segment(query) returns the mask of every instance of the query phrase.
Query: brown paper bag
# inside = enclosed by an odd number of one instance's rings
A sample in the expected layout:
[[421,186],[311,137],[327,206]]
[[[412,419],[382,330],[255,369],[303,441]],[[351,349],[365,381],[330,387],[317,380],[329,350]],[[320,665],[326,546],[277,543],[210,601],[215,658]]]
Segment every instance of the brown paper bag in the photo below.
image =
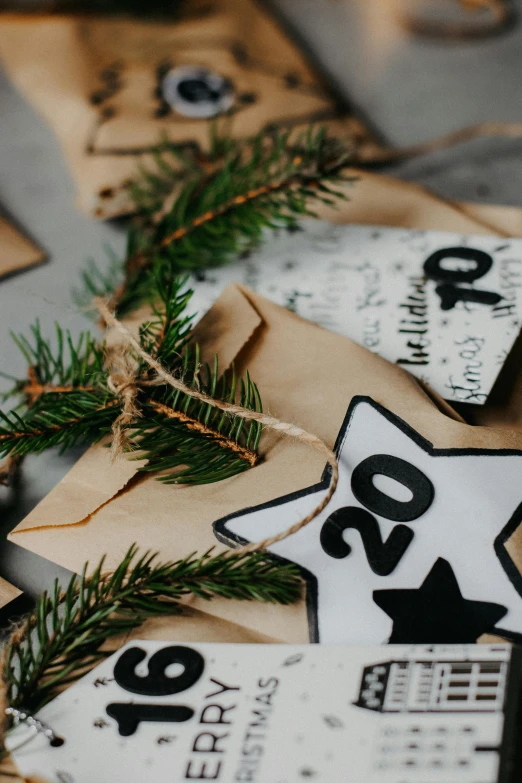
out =
[[[368,397],[408,424],[418,435],[441,449],[522,449],[522,433],[471,427],[464,423],[450,407],[404,371],[345,338],[320,329],[240,286],[230,286],[197,327],[206,357],[218,352],[225,367],[233,360],[241,371],[248,367],[260,388],[265,409],[285,421],[295,422],[333,446],[351,401],[359,395]],[[111,467],[107,450],[100,446],[92,447],[50,494],[16,527],[9,540],[77,572],[86,559],[93,563],[106,553],[108,567],[115,565],[133,541],[141,547],[159,551],[162,558],[174,560],[196,550],[203,552],[216,543],[211,523],[243,509],[266,503],[317,484],[325,467],[322,456],[288,439],[265,435],[262,441],[263,461],[255,468],[232,479],[215,484],[197,487],[164,485],[148,475],[136,474],[136,464],[124,459]],[[285,607],[215,600],[211,602],[191,601],[191,607],[259,635],[266,640],[296,642],[310,638],[305,603]],[[516,532],[508,544],[511,557],[519,561]],[[178,634],[175,620],[169,633]],[[167,633],[168,621],[160,632]]]
[[28,239],[25,237],[6,220],[0,216],[0,278],[23,270],[41,263],[45,260],[45,256],[44,252]]
[[180,145],[208,146],[209,126],[207,118],[196,115],[187,90],[200,69],[210,72],[198,86],[212,96],[199,113],[231,109],[234,115],[232,130],[239,137],[251,135],[268,126],[294,127],[316,120],[329,125],[338,134],[368,138],[367,131],[328,90],[323,81],[260,3],[249,0],[217,0],[211,3],[195,0],[184,5],[177,20],[163,23],[128,17],[66,13],[0,14],[0,57],[17,85],[55,129],[78,184],[80,205],[98,216],[109,217],[128,209],[125,182],[136,174],[138,163],[147,163],[147,152],[165,136]]

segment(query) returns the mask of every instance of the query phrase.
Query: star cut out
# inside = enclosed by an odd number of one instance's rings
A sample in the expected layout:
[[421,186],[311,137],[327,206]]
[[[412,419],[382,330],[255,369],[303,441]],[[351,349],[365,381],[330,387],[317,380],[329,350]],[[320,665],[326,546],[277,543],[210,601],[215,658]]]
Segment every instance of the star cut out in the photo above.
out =
[[475,643],[479,636],[491,630],[507,614],[507,608],[495,603],[468,600],[463,597],[456,578],[450,563],[443,558],[439,558],[418,589],[395,589],[374,591],[373,596],[375,602],[393,621],[393,630],[388,643],[420,644],[425,643],[441,644],[448,643]]
[[[418,590],[439,557],[450,562],[459,588],[468,601],[482,603],[492,602],[504,608],[502,624],[488,629],[509,640],[522,641],[522,577],[505,544],[522,523],[522,491],[519,478],[522,465],[522,451],[513,449],[437,448],[396,415],[368,397],[353,397],[334,446],[340,465],[339,487],[327,509],[298,533],[268,549],[282,561],[297,564],[307,584],[306,597],[311,642],[382,645],[393,633],[393,621],[373,600],[374,590]],[[435,490],[423,513],[405,518],[386,511],[386,504],[372,509],[355,495],[352,477],[357,466],[374,458],[396,458],[424,474]],[[281,533],[311,512],[330,483],[330,472],[327,465],[320,482],[251,508],[246,508],[214,523],[215,537],[230,545],[244,544]],[[322,533],[329,520],[334,546]],[[394,492],[389,483],[380,491],[391,498]],[[406,507],[405,484],[401,487],[403,498],[396,497]],[[385,479],[377,470],[376,479]]]

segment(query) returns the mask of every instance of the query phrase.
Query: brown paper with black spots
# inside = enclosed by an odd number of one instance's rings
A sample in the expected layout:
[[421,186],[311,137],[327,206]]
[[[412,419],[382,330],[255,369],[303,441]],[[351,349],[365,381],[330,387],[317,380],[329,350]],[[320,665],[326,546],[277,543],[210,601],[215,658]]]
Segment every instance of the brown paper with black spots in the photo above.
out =
[[130,209],[126,185],[141,164],[148,164],[151,148],[165,137],[183,147],[206,149],[209,143],[209,124],[215,117],[232,116],[231,133],[241,139],[273,126],[288,128],[304,126],[313,121],[328,125],[335,133],[372,144],[367,129],[333,93],[270,14],[255,0],[198,0],[182,5],[175,18],[149,21],[139,17],[77,13],[5,13],[0,16],[0,56],[15,83],[55,129],[77,183],[80,206],[100,217],[110,217]]

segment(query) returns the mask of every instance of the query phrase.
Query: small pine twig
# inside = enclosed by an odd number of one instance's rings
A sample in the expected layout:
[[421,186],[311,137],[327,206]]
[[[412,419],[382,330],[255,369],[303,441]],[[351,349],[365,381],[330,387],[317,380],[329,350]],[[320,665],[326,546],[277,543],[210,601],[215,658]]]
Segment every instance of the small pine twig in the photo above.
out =
[[73,576],[63,591],[56,580],[53,592],[42,594],[35,608],[11,634],[4,647],[2,656],[4,680],[8,705],[36,712],[52,699],[63,685],[78,679],[109,653],[101,647],[112,638],[125,634],[138,627],[149,617],[180,614],[179,600],[184,596],[193,595],[206,600],[219,597],[235,600],[253,600],[270,603],[287,604],[297,601],[301,593],[301,580],[296,566],[281,564],[265,553],[243,554],[226,553],[214,555],[211,550],[200,556],[194,554],[175,562],[158,563],[158,555],[147,552],[139,557],[134,544],[112,574],[103,574],[103,559],[89,576],[85,566],[80,576]]
[[[126,256],[120,269],[124,279],[109,292],[101,273],[93,270],[83,276],[88,295],[111,296],[111,305],[120,315],[133,309],[142,301],[149,298],[154,270],[160,268],[171,273],[227,264],[244,250],[253,248],[262,242],[267,230],[295,225],[300,218],[313,215],[309,205],[314,202],[334,206],[336,201],[346,197],[334,187],[353,179],[343,175],[351,154],[347,146],[328,136],[325,130],[311,128],[297,136],[287,132],[264,132],[245,142],[228,139],[214,139],[212,153],[208,156],[211,166],[197,165],[192,157],[187,165],[185,181],[180,185],[179,172],[170,162],[171,155],[176,155],[175,146],[166,142],[157,149],[156,158],[159,175],[143,172],[134,189],[139,222],[129,234]],[[169,185],[172,189],[171,196],[167,195]]]
[[[11,395],[22,399],[21,405],[7,413],[0,412],[0,454],[15,459],[56,446],[66,449],[79,442],[94,444],[112,431],[115,443],[141,449],[140,457],[148,461],[139,470],[160,474],[160,480],[170,483],[199,484],[222,480],[251,467],[258,462],[258,446],[262,428],[259,423],[228,416],[169,387],[157,384],[152,371],[138,356],[112,354],[104,344],[97,344],[89,334],[82,334],[77,342],[57,327],[57,350],[53,351],[37,325],[33,328],[32,341],[20,336],[15,338],[28,363],[28,379],[15,382]],[[184,290],[186,280],[157,275],[155,292],[157,298],[152,318],[140,328],[140,346],[171,373],[179,375],[188,384],[223,401],[234,403],[237,396],[241,405],[255,411],[262,410],[259,392],[249,377],[238,379],[233,368],[220,376],[217,357],[212,367],[200,367],[199,346],[190,344],[191,322],[184,314],[191,292]],[[131,437],[124,441],[119,426],[123,416]],[[124,391],[130,388],[129,377],[133,385],[131,413]]]

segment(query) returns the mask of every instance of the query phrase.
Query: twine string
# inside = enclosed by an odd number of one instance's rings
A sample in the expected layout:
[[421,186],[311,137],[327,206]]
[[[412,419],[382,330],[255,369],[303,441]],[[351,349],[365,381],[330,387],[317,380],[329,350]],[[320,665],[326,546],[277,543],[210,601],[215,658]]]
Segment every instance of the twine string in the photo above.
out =
[[111,448],[111,457],[113,462],[130,444],[127,432],[132,422],[142,414],[137,405],[137,397],[139,389],[137,374],[137,364],[129,352],[115,346],[107,351],[107,366],[109,371],[107,381],[107,386],[110,392],[121,399],[123,404],[122,411],[113,423],[112,430],[113,437]]
[[423,19],[417,19],[410,15],[401,14],[400,23],[407,32],[426,38],[445,38],[461,40],[478,39],[498,35],[509,29],[515,19],[515,12],[511,7],[508,0],[458,0],[459,5],[471,13],[486,12],[487,16],[486,21],[473,24]]
[[[218,400],[188,385],[168,372],[159,361],[145,351],[140,344],[123,323],[116,318],[102,298],[96,298],[95,304],[106,325],[121,335],[128,346],[155,371],[157,377],[146,383],[150,385],[166,384],[191,397],[244,420],[259,422],[263,427],[310,446],[324,457],[331,469],[331,480],[327,491],[319,503],[308,515],[278,534],[233,550],[234,554],[245,554],[264,550],[282,541],[298,532],[319,516],[329,503],[337,487],[339,475],[338,461],[334,452],[317,436],[293,424],[285,422],[267,414],[247,409],[239,405]],[[117,454],[121,452],[125,429],[132,420],[136,397],[140,382],[136,377],[136,364],[132,372],[132,359],[124,359],[120,366],[118,355],[129,354],[123,344],[112,350],[117,353],[115,366],[120,367],[118,379],[121,383],[114,382],[114,374],[111,375],[112,388],[120,395],[123,402],[123,410],[115,423],[114,435],[119,439],[112,453]],[[127,375],[122,372],[122,367],[126,367]]]

